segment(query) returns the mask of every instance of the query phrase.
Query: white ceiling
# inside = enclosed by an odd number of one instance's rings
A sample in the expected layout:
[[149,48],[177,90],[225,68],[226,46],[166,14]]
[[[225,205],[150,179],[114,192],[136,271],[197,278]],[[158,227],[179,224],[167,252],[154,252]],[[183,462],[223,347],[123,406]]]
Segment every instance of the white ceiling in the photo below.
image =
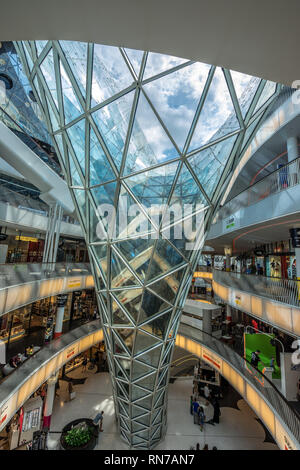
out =
[[0,40],[61,39],[87,41],[153,51],[201,61],[240,71],[289,85],[295,80],[300,79],[300,65],[298,48],[300,36],[299,20],[300,16],[300,0],[243,0],[83,0],[52,0],[44,3],[39,0],[15,0],[11,2],[1,2],[1,27]]

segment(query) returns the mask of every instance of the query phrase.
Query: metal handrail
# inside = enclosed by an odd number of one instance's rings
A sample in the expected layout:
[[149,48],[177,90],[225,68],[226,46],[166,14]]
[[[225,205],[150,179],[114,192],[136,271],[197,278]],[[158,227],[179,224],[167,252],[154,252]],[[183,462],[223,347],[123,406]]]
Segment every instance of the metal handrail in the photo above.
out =
[[0,289],[2,289],[13,286],[29,282],[53,278],[69,276],[75,276],[91,274],[90,263],[29,263],[23,264],[0,264]]
[[231,288],[235,288],[252,294],[264,297],[293,306],[300,307],[300,301],[299,299],[300,287],[297,280],[275,278],[248,274],[244,274],[229,272],[213,269],[213,280]]
[[[278,388],[273,383],[273,382],[254,366],[245,358],[241,356],[230,347],[220,340],[199,329],[186,329],[184,325],[180,325],[179,332],[182,332],[188,338],[195,340],[211,349],[229,363],[244,376],[247,377],[247,381],[253,385],[270,404],[288,427],[296,438],[299,443],[300,441],[300,415],[295,408],[291,406]],[[246,374],[245,362],[251,365],[251,368],[255,369],[258,374],[268,383],[269,387],[265,387],[251,374]],[[196,332],[195,336],[190,333]]]
[[271,195],[280,192],[296,185],[300,184],[300,158],[298,158],[274,171],[246,189],[230,200],[225,205],[219,209],[213,222],[214,224],[233,214],[240,209],[253,205]]

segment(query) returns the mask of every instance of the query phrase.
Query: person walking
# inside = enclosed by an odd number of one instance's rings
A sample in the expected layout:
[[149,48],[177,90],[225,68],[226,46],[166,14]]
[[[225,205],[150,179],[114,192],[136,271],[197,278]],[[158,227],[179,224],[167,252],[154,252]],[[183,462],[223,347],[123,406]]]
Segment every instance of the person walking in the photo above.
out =
[[198,412],[199,422],[201,432],[203,431],[203,427],[205,422],[205,416],[204,412],[203,407],[199,406]]
[[87,361],[87,357],[85,354],[82,364],[82,372],[84,373],[86,371],[87,367],[88,359]]
[[197,400],[196,401],[196,397],[193,403],[193,412],[194,420],[194,424],[198,424],[198,412],[199,404]]
[[101,411],[101,413],[98,413],[95,417],[93,421],[93,423],[96,427],[98,424],[99,428],[99,432],[103,432],[103,427],[102,429],[103,423],[103,419],[104,411]]
[[204,395],[207,401],[208,399],[209,401],[210,396],[210,392],[211,392],[209,388],[207,382],[204,387]]
[[73,398],[74,389],[72,383],[70,382],[68,382],[68,388],[69,400],[70,402]]

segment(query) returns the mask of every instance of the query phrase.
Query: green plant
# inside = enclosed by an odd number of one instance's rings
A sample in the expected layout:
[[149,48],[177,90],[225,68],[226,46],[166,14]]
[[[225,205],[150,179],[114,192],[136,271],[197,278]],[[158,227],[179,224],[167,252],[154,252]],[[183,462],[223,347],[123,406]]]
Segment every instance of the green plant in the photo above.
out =
[[85,444],[91,439],[93,430],[90,427],[85,429],[75,428],[67,432],[64,438],[66,443],[70,446],[73,447],[79,447]]

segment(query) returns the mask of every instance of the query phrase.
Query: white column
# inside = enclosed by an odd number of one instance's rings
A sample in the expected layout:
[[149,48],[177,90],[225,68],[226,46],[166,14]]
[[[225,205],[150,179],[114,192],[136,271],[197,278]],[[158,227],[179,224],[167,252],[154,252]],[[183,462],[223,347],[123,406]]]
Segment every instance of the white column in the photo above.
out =
[[290,162],[295,159],[298,158],[298,141],[297,137],[289,137],[287,140],[287,146],[288,162]]
[[54,339],[60,337],[62,333],[64,315],[65,305],[67,300],[67,296],[65,295],[58,295],[57,298],[57,308],[56,319],[54,335]]
[[226,305],[226,320],[227,322],[231,322],[232,320],[232,314],[231,307],[228,305]]
[[44,412],[43,423],[43,427],[46,428],[50,429],[51,418],[52,414],[55,395],[55,385],[57,381],[58,377],[58,374],[54,375],[48,379],[47,384],[47,394],[45,399]]

